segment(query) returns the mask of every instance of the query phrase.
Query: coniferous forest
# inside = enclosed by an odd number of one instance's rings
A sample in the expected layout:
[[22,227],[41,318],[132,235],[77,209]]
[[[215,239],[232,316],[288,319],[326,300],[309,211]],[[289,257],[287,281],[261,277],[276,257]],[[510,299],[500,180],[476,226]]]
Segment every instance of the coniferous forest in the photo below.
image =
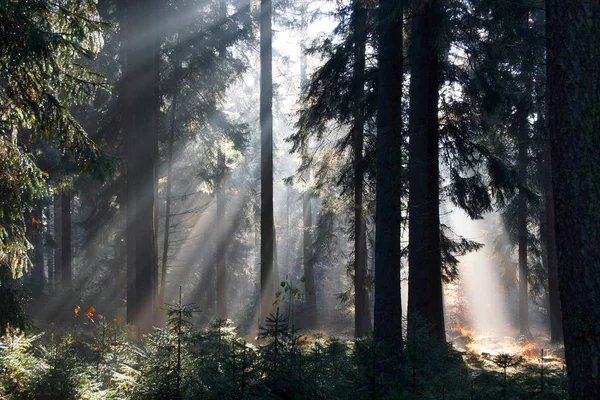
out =
[[587,0],[0,0],[0,399],[600,399],[600,1]]

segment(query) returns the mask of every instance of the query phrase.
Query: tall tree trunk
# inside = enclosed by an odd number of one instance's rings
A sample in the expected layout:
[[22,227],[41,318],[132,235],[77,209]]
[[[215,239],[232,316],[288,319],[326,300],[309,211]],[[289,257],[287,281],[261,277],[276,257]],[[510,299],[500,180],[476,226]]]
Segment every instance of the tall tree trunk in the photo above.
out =
[[158,295],[158,306],[162,307],[165,301],[166,281],[168,269],[168,255],[170,242],[171,211],[173,168],[173,151],[176,129],[177,131],[177,110],[179,106],[179,90],[180,68],[179,51],[180,35],[178,31],[174,56],[174,81],[173,95],[171,107],[170,124],[169,136],[167,146],[167,179],[166,194],[165,215],[164,236],[159,290]]
[[548,124],[551,143],[552,170],[560,299],[562,312],[570,398],[576,400],[600,398],[600,265],[600,138],[600,1],[574,0],[566,2],[557,0],[546,0],[548,89],[549,96]]
[[260,19],[260,51],[261,65],[260,88],[260,114],[261,136],[261,259],[261,325],[265,321],[272,309],[273,297],[272,291],[274,275],[274,227],[273,204],[273,131],[272,108],[273,97],[272,74],[272,0],[261,0]]
[[64,192],[61,196],[61,280],[63,291],[70,292],[72,285],[72,263],[71,218],[71,194]]
[[42,295],[44,291],[45,279],[44,250],[44,227],[42,223],[43,219],[43,206],[39,203],[35,208],[33,214],[34,221],[32,220],[34,253],[34,258],[33,262],[34,266],[32,271],[33,285],[33,294],[36,296]]
[[411,46],[409,52],[411,66],[409,128],[409,236],[408,332],[410,337],[425,324],[439,347],[445,346],[445,326],[444,322],[441,262],[439,205],[439,152],[438,109],[441,41],[439,27],[443,20],[440,0],[416,2],[413,12],[411,34]]
[[126,103],[128,110],[125,123],[128,140],[128,189],[130,204],[128,204],[128,246],[133,246],[133,260],[128,260],[128,266],[136,272],[128,271],[128,278],[135,276],[135,297],[133,313],[128,319],[138,327],[138,335],[149,332],[156,318],[157,270],[155,224],[156,163],[158,154],[158,128],[157,124],[158,102],[158,77],[156,27],[158,21],[156,0],[142,1],[129,1],[127,9],[127,61],[125,78],[126,82]]
[[[46,264],[48,276],[47,283],[48,291],[52,293],[54,286],[54,250],[56,242],[53,237],[54,245],[52,245],[46,241]],[[47,234],[49,238],[52,234],[52,238],[54,234],[54,227],[53,229],[54,222],[50,225],[50,221],[54,221],[54,215],[53,206],[51,209],[50,204],[46,210],[47,220]]]
[[355,337],[360,338],[368,334],[371,330],[368,293],[366,286],[367,265],[366,244],[366,223],[364,218],[363,193],[364,168],[363,155],[365,117],[364,112],[365,95],[364,91],[365,81],[365,59],[367,27],[367,11],[363,0],[355,0],[353,6],[354,22],[354,61],[353,72],[355,84],[358,88],[353,113],[354,124],[353,129],[354,177],[354,278],[355,304]]
[[62,273],[61,269],[62,259],[61,248],[62,250],[61,241],[62,243],[61,234],[62,229],[61,216],[61,210],[60,203],[61,195],[57,194],[53,194],[53,230],[54,252],[54,274],[55,288],[58,288],[62,281]]
[[[226,194],[225,185],[227,181],[227,167],[224,153],[219,148],[217,158],[218,177],[217,188],[217,235],[218,239],[216,257],[217,281],[217,318],[222,319],[228,318],[227,305],[227,277],[226,254],[227,245],[229,237],[226,233],[226,222],[225,218],[226,202]],[[227,5],[225,0],[219,1],[219,23],[224,24],[227,17]],[[226,47],[222,44],[219,48],[219,57],[221,61],[224,61],[226,54]]]
[[[517,160],[518,170],[523,187],[528,185],[528,173],[530,138],[529,117],[533,107],[533,101],[531,97],[533,92],[533,69],[534,59],[531,50],[527,50],[521,66],[521,76],[523,80],[525,96],[519,111],[518,134],[517,140],[518,152]],[[529,336],[528,287],[528,234],[527,221],[528,209],[527,198],[523,190],[520,190],[518,197],[518,215],[517,228],[518,232],[519,296],[519,324],[520,334]],[[526,29],[531,29],[531,23],[532,15],[529,9],[525,7],[522,19]]]
[[273,226],[273,239],[274,237],[273,246],[274,261],[273,266],[273,278],[271,279],[272,283],[272,293],[276,293],[280,287],[279,264],[278,260],[277,243],[277,233],[276,228],[277,227]]
[[402,9],[404,4],[403,0],[381,0],[378,11],[379,29],[379,61],[378,110],[376,156],[377,171],[376,176],[376,245],[374,325],[374,333],[375,341],[394,352],[402,349],[402,317],[400,293],[400,269],[401,181],[402,113],[401,109],[403,65],[403,48]]
[[228,237],[226,234],[226,229],[225,212],[226,206],[225,191],[224,187],[225,183],[225,169],[227,168],[225,164],[225,157],[222,151],[218,149],[218,165],[220,178],[217,187],[216,208],[217,206],[217,241],[216,262],[217,278],[216,282],[217,292],[217,318],[222,319],[227,319],[227,302],[226,283],[227,279],[226,272],[226,252]]
[[[526,196],[521,189],[518,198],[518,255],[519,277],[519,329],[521,335],[529,335],[528,295],[528,285],[527,281],[528,273],[528,262],[527,257],[528,253],[527,246],[528,239],[527,222],[527,215],[528,209]],[[521,131],[518,140],[518,170],[522,180],[522,184],[526,185],[528,158],[527,154],[528,150],[528,131],[527,126],[528,122],[525,114],[520,123],[520,127]]]
[[[306,301],[305,318],[306,328],[315,328],[317,321],[317,310],[316,289],[314,269],[314,258],[312,252],[312,227],[313,223],[312,216],[312,195],[309,184],[311,172],[309,168],[305,174],[305,179],[307,187],[303,195],[303,255],[304,281]],[[304,41],[301,41],[301,66],[300,77],[302,86],[306,84],[307,67],[306,52]],[[306,9],[302,10],[302,35],[306,35]],[[309,149],[302,149],[306,153]]]
[[556,240],[553,191],[552,190],[552,179],[550,142],[546,140],[544,152],[545,153],[544,162],[544,178],[545,200],[545,244],[549,289],[549,308],[551,339],[552,343],[563,343],[563,336],[562,321],[559,290],[557,248]]
[[285,209],[286,229],[286,236],[285,259],[285,273],[286,279],[291,276],[290,272],[290,262],[291,242],[290,233],[291,235],[290,222],[290,189],[291,185],[286,183],[286,205]]
[[[304,281],[306,301],[305,320],[307,329],[316,327],[317,313],[316,288],[314,270],[314,259],[312,253],[312,210],[310,189],[307,189],[303,194],[303,255],[304,277]],[[311,172],[307,171],[307,180]]]

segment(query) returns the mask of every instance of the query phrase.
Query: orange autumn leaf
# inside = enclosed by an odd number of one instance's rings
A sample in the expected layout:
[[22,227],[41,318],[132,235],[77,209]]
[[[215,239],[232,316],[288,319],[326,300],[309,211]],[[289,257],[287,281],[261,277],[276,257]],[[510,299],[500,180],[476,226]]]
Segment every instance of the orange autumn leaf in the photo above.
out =
[[121,322],[124,320],[121,318],[114,318],[113,321],[116,322]]
[[88,317],[92,318],[94,316],[95,308],[95,307],[91,306],[93,307],[90,307],[87,311],[87,313]]
[[78,305],[74,310],[75,317],[76,315],[77,317],[80,311],[80,307]]

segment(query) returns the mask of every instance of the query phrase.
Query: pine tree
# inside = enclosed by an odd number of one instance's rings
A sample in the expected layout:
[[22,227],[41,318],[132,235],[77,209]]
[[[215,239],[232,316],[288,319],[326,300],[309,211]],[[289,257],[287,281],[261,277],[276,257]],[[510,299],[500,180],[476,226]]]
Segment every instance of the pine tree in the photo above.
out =
[[[0,112],[2,119],[0,130],[0,185],[3,189],[3,197],[0,203],[0,260],[9,264],[15,276],[20,276],[30,265],[28,253],[30,245],[27,240],[25,215],[32,210],[38,199],[46,194],[46,178],[31,151],[30,146],[38,142],[50,142],[70,157],[80,172],[87,173],[104,179],[111,169],[109,160],[74,118],[69,109],[75,103],[88,101],[98,88],[106,84],[102,78],[82,65],[82,60],[92,59],[100,49],[99,34],[104,25],[98,20],[94,1],[86,1],[59,3],[48,1],[24,2],[1,2],[0,7],[0,27],[3,38],[0,45],[0,74],[3,78],[3,89],[0,95]],[[24,128],[30,129],[31,137],[27,142],[21,141]]]

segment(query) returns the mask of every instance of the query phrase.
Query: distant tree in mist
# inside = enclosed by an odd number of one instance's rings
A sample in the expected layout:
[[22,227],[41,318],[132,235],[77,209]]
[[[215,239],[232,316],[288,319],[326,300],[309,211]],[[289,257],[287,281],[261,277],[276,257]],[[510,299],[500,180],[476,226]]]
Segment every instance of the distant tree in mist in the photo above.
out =
[[156,171],[158,160],[159,83],[160,79],[158,64],[159,46],[158,28],[158,2],[152,1],[128,3],[125,13],[127,46],[125,50],[126,66],[124,73],[124,104],[129,110],[123,121],[123,129],[126,137],[127,173],[127,313],[128,321],[138,328],[138,335],[149,332],[154,323],[158,309],[156,301],[158,282],[156,227]]

